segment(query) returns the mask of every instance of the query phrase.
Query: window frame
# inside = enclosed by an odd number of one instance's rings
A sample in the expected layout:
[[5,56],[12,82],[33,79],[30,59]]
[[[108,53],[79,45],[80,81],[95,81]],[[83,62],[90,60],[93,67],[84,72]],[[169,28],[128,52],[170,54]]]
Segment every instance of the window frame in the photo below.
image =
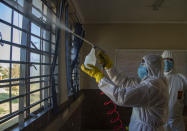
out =
[[[2,23],[10,26],[11,28],[11,39],[10,41],[0,40],[0,42],[1,42],[10,46],[10,59],[8,60],[0,60],[0,63],[8,63],[9,65],[9,78],[4,80],[0,80],[0,83],[8,83],[6,82],[10,83],[5,85],[0,85],[0,88],[8,87],[9,89],[9,98],[4,100],[0,100],[0,104],[7,102],[10,102],[9,106],[10,110],[8,114],[0,118],[0,124],[1,124],[16,116],[19,116],[19,125],[23,125],[25,120],[31,117],[30,109],[35,106],[39,104],[40,104],[40,108],[37,110],[41,110],[41,108],[45,108],[47,111],[47,109],[52,107],[52,96],[51,89],[52,87],[51,82],[51,78],[55,75],[58,79],[58,73],[52,74],[51,74],[50,70],[48,75],[42,75],[42,66],[45,65],[49,66],[49,70],[51,68],[52,62],[52,57],[56,54],[51,52],[52,45],[57,45],[51,40],[52,34],[56,36],[56,32],[53,32],[52,27],[48,28],[48,24],[46,24],[46,26],[42,26],[43,24],[45,25],[45,23],[43,23],[35,18],[34,19],[34,15],[31,17],[26,15],[22,12],[22,8],[17,4],[17,8],[13,5],[18,1],[13,1],[13,4],[9,2],[3,0],[0,2],[12,9],[11,19],[11,23],[9,23],[1,19],[0,18],[0,23]],[[15,11],[28,19],[29,23],[29,29],[27,30],[23,29],[23,25],[22,28],[21,28],[15,25],[14,24],[14,11]],[[17,29],[27,34],[27,40],[26,45],[19,44],[15,43],[13,43],[13,29]],[[26,50],[26,60],[22,62],[20,57],[20,61],[12,61],[12,50],[13,46],[22,49],[22,48]],[[12,65],[15,64],[20,64],[20,68],[21,68],[21,64],[24,64],[26,72],[25,73],[25,77],[17,78],[11,78],[12,74]],[[26,92],[20,95],[12,97],[12,86],[18,86],[19,84],[19,87],[26,88]],[[40,65],[40,75],[38,76],[30,76],[30,67],[33,65]],[[39,39],[40,39],[40,50],[31,47],[31,36],[33,36]],[[32,94],[36,92],[40,92],[40,101],[38,101],[32,104],[30,104],[30,94]],[[18,106],[19,106],[17,111],[12,112],[12,106],[11,104],[12,100],[19,99],[19,101],[22,99],[23,97],[23,102],[22,100],[23,105],[22,106],[20,102],[18,102]],[[34,35],[36,34],[31,33],[31,23],[33,23],[39,26],[40,28],[40,36]],[[40,58],[40,62],[31,62],[30,60],[31,52],[39,54]],[[40,85],[39,89],[32,91],[30,91],[30,85],[35,83],[39,83]],[[45,51],[42,50],[44,41],[49,43],[49,52]],[[50,32],[50,36],[49,40],[43,38],[43,30]],[[44,78],[49,78],[49,86],[44,86],[43,88],[42,83],[45,81],[41,79]],[[48,63],[44,63],[42,62],[43,56],[45,56],[49,57],[49,61]],[[44,16],[43,12],[44,8],[44,3],[47,7],[47,10],[49,10],[49,6],[45,4],[42,0],[42,17]],[[47,92],[49,92],[48,96],[46,98],[45,95],[45,90],[48,89]],[[40,81],[31,81],[32,79],[36,79],[37,77]],[[32,8],[38,9],[33,6],[28,10],[32,11]],[[15,84],[13,83],[17,81],[19,81],[20,82]],[[59,64],[55,64],[56,67]],[[43,90],[44,92],[43,94],[41,94]],[[24,98],[25,96],[26,100],[25,102]],[[42,107],[42,102],[44,103]],[[24,104],[26,104],[25,108]],[[55,85],[58,86],[58,84]],[[32,5],[32,0],[31,3]]]

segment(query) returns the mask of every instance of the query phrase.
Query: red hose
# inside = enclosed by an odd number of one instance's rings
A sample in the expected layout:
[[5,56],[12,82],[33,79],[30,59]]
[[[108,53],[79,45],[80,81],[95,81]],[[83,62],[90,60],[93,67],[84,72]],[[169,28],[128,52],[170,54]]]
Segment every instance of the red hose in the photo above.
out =
[[[106,106],[110,104],[111,104],[115,107],[111,110],[107,111],[106,115],[107,113],[107,115],[111,115],[115,114],[117,117],[111,119],[110,122],[112,124],[119,122],[119,125],[118,125],[113,128],[114,130],[115,131],[120,131],[118,130],[122,129],[122,131],[126,131],[126,130],[123,125],[121,118],[120,120],[120,115],[118,111],[117,112],[117,108],[116,104],[113,103],[112,100],[111,100],[104,102],[104,106]],[[104,95],[104,93],[102,92],[100,92],[100,95]]]

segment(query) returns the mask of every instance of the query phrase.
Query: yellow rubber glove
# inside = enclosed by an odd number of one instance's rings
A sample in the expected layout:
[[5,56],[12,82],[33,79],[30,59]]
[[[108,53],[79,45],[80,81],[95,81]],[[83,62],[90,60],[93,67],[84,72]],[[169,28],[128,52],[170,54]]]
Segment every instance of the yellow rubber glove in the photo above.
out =
[[89,67],[93,69],[87,69],[84,65],[83,63],[81,66],[81,70],[90,76],[96,79],[96,82],[99,83],[100,81],[104,76],[104,74],[95,66],[88,64]]
[[127,126],[124,128],[128,131],[129,129],[129,127]]
[[104,68],[105,69],[111,69],[113,64],[112,63],[112,62],[109,57],[110,56],[106,55],[103,51],[98,51],[97,56],[96,54],[98,62],[98,63],[102,65]]

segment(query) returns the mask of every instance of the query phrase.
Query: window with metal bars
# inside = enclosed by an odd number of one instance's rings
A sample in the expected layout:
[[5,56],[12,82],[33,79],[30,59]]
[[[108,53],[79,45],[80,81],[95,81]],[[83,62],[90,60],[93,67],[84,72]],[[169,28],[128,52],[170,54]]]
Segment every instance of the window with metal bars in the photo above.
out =
[[[51,95],[52,97],[51,88],[51,77],[55,76],[56,81],[58,81],[58,59],[56,64],[55,71],[51,75],[51,64],[53,60],[55,53],[55,43],[56,35],[55,33],[56,29],[55,25],[48,24],[49,15],[52,16],[53,21],[57,20],[56,19],[56,14],[55,7],[52,7],[46,3],[44,3],[40,0],[13,0],[9,1],[5,0],[0,1],[0,131],[16,123],[23,125],[23,122],[31,117],[39,111],[45,110],[51,107]],[[56,84],[57,89],[58,84]]]

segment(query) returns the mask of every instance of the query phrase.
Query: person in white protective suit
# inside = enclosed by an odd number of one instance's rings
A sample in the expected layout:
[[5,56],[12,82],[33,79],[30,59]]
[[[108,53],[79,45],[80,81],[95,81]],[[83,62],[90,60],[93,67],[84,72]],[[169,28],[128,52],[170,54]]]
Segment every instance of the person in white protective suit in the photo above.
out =
[[112,63],[108,56],[104,53],[101,50],[97,55],[99,63],[103,65],[110,79],[104,77],[104,75],[96,66],[90,65],[91,69],[87,69],[83,64],[81,67],[82,71],[94,78],[95,78],[100,90],[104,92],[114,103],[120,106],[133,107],[129,128],[130,131],[164,131],[163,124],[167,121],[168,113],[168,101],[169,97],[167,81],[162,75],[161,66],[161,57],[157,55],[148,55],[143,57],[142,62],[138,70],[138,75],[141,79],[141,82],[139,84],[136,78],[130,78],[122,76],[118,73],[114,67],[112,67]]
[[166,124],[165,125],[166,131],[185,131],[184,121],[183,116],[184,105],[185,101],[184,96],[186,96],[187,86],[187,80],[185,76],[179,73],[176,73],[174,66],[174,61],[173,56],[171,51],[165,50],[162,55],[162,57],[164,60],[164,74],[166,77],[168,81],[168,86],[170,98],[169,99],[169,111],[168,120]]

